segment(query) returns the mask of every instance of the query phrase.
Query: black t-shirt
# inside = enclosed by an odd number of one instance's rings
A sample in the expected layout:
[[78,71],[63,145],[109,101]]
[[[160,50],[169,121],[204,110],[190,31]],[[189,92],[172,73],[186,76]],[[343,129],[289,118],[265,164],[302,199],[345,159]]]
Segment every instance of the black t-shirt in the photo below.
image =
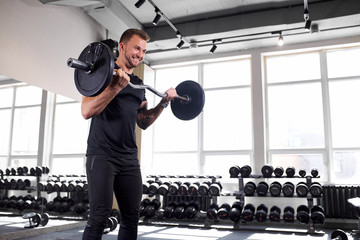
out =
[[[141,103],[146,100],[145,95],[145,90],[133,89],[128,85],[117,94],[115,98],[111,101],[101,113],[92,117],[88,140],[87,155],[102,155],[117,158],[122,165],[132,164],[135,162],[130,160],[138,160],[138,152],[136,144],[136,139],[135,130],[137,114]],[[142,80],[131,73],[130,78],[130,82],[138,85],[143,84]]]

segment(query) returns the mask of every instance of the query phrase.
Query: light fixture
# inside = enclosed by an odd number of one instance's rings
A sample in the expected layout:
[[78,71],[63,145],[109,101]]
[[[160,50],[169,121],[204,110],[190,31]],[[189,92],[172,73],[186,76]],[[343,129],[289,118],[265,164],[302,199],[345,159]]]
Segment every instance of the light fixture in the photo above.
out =
[[305,20],[305,30],[310,31],[311,27],[311,22],[313,22],[309,19]]
[[213,44],[211,50],[210,48],[210,52],[212,55],[215,51],[217,47],[215,44]]
[[278,45],[281,46],[283,46],[284,42],[283,39],[282,32],[278,33],[280,34],[278,41]]
[[152,23],[156,26],[158,23],[161,17],[161,14],[159,13],[159,9],[155,9],[156,15]]
[[308,1],[306,0],[304,0],[304,13],[305,27],[304,27],[306,31],[310,31],[311,26],[311,22],[308,8]]
[[177,49],[180,49],[183,45],[185,43],[183,39],[182,40],[182,36],[180,41],[177,45]]
[[146,0],[144,0],[140,0],[135,3],[135,7],[139,9],[141,6],[141,4],[142,6],[145,1]]

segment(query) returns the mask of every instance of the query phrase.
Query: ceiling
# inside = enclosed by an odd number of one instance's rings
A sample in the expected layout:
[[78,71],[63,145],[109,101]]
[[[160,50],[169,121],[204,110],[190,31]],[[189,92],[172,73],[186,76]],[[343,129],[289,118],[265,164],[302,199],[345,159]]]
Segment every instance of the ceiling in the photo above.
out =
[[[286,44],[294,44],[348,37],[360,36],[360,0],[354,0],[207,0],[146,0],[139,8],[135,7],[136,0],[39,0],[44,4],[65,5],[79,7],[110,31],[109,35],[119,38],[124,30],[131,27],[144,29],[150,35],[151,39],[147,46],[146,62],[151,65],[205,58],[209,58],[210,52],[214,42],[217,47],[213,55],[228,55],[250,49],[266,47],[277,46],[280,31]],[[305,31],[304,5],[308,6],[309,17],[312,22],[310,31]],[[152,22],[156,14],[155,10],[156,6],[162,16],[156,27]],[[181,39],[175,34],[178,30],[185,43],[179,50],[176,46]]]

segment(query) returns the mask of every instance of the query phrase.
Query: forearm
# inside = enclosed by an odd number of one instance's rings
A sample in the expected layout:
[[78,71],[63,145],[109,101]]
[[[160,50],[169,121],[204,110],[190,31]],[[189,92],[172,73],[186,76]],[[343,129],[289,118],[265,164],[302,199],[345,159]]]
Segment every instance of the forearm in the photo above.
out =
[[140,128],[145,130],[147,128],[155,122],[155,121],[160,115],[164,109],[164,104],[167,105],[168,103],[169,102],[161,101],[157,106],[151,109],[145,109],[143,110],[139,113],[137,123]]

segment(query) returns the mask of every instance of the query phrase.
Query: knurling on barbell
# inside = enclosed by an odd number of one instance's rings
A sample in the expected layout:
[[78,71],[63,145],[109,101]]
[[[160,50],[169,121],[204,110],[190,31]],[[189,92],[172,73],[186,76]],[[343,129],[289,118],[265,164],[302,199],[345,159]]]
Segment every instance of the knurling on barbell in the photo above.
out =
[[[104,91],[111,81],[114,74],[114,69],[115,65],[113,53],[107,45],[101,42],[94,42],[85,47],[85,48],[79,55],[78,59],[70,58],[66,61],[69,67],[75,68],[74,75],[75,84],[78,91],[85,96],[92,97],[97,95]],[[205,94],[201,86],[197,82],[190,80],[186,80],[178,85],[175,89],[177,90],[178,97],[172,100],[171,105],[171,110],[176,117],[182,120],[190,120],[195,118],[202,112],[205,101]],[[130,82],[129,86],[135,89],[145,89],[150,91],[163,98],[166,97],[166,93],[161,93],[150,86],[146,85],[135,85]]]

